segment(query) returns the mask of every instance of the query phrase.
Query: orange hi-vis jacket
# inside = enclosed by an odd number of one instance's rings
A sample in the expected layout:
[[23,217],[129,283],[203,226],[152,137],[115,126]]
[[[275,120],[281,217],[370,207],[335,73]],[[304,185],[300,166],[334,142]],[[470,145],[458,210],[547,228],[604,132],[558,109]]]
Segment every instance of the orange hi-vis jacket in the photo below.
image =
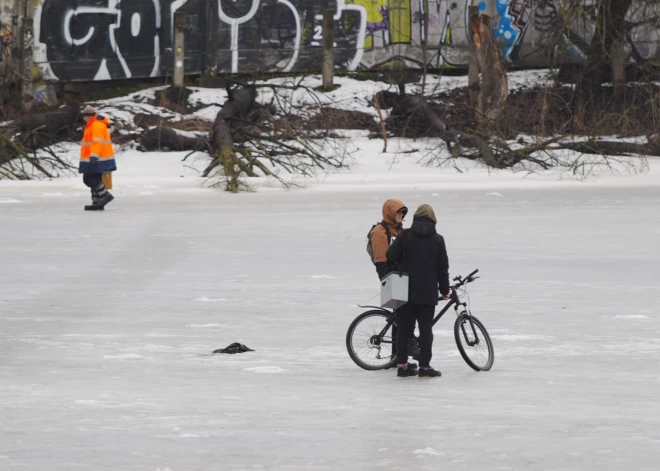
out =
[[85,127],[80,157],[79,173],[98,173],[111,172],[117,169],[114,152],[108,128],[110,122],[107,117],[97,115],[87,123]]

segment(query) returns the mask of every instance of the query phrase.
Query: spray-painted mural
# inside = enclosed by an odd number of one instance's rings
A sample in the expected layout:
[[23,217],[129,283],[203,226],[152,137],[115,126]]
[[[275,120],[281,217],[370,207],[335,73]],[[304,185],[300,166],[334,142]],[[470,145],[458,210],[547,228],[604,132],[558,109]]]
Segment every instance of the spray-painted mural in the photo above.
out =
[[[125,78],[166,76],[171,70],[173,17],[176,11],[184,12],[186,19],[186,71],[191,74],[205,71],[220,73],[246,73],[260,71],[320,70],[323,9],[330,8],[334,13],[335,60],[336,66],[350,70],[383,68],[397,61],[411,68],[421,68],[425,62],[432,68],[465,66],[468,61],[468,6],[475,5],[500,17],[493,27],[507,61],[523,65],[544,60],[548,51],[538,52],[551,36],[560,13],[557,0],[131,0],[42,0],[36,12],[34,58],[45,80],[103,80]],[[635,61],[659,58],[660,27],[652,10],[660,8],[645,0],[636,0],[640,7],[631,9],[628,50]],[[571,0],[560,3],[566,10],[578,6],[588,13],[572,23],[570,31],[563,35],[564,50],[579,58],[593,36],[594,25],[588,14],[595,0]],[[422,42],[427,43],[427,53],[423,53]]]
[[2,5],[0,8],[0,70],[4,71],[8,66],[17,50],[17,38],[16,36],[19,16],[6,6]]

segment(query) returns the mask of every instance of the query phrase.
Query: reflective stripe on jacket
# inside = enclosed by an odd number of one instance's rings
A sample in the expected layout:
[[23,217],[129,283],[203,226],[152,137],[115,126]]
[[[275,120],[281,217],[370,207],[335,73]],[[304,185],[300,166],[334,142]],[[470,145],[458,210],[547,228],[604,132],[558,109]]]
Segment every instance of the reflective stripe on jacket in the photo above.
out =
[[115,156],[108,127],[110,123],[107,117],[97,115],[87,123],[85,127],[81,148],[79,173],[101,173],[113,171],[117,170]]

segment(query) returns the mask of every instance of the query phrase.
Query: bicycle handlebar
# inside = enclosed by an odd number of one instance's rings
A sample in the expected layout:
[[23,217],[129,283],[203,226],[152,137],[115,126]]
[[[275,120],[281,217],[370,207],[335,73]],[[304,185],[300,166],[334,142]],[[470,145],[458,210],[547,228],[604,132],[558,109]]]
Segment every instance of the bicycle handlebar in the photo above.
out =
[[475,281],[474,276],[479,272],[478,268],[471,273],[464,278],[463,279],[460,275],[454,278],[454,281],[459,281],[451,288],[455,289],[459,288],[465,284],[468,283]]

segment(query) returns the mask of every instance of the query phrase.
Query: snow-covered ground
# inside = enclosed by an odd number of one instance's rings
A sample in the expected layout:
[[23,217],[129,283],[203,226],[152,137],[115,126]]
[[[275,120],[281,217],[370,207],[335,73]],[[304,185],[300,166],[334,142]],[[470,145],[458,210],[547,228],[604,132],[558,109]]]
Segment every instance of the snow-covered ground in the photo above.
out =
[[[291,178],[303,187],[287,190],[268,178],[248,181],[258,191],[234,195],[210,187],[199,176],[209,157],[200,153],[183,162],[186,153],[140,153],[128,147],[117,152],[119,170],[114,177],[116,199],[104,213],[84,213],[90,195],[78,177],[43,181],[0,181],[0,471],[27,470],[215,471],[234,470],[657,470],[660,453],[660,374],[659,267],[660,261],[660,160],[651,159],[643,174],[612,174],[591,166],[583,176],[560,170],[536,173],[492,171],[468,162],[440,168],[419,165],[438,147],[431,141],[390,140],[388,153],[382,153],[382,142],[354,130],[348,145],[352,168],[312,179]],[[362,311],[356,304],[377,301],[378,283],[365,251],[366,231],[379,220],[383,200],[400,197],[413,211],[420,203],[432,203],[440,220],[438,227],[447,240],[452,276],[480,268],[482,278],[469,287],[471,307],[493,336],[496,363],[489,373],[473,373],[459,356],[452,335],[451,315],[436,324],[433,365],[444,373],[440,380],[397,379],[393,371],[366,372],[353,364],[345,350],[345,333],[352,319]],[[211,355],[212,351],[238,341],[256,351],[239,355]],[[218,98],[201,89],[190,98],[214,106]],[[73,159],[79,147],[65,143],[59,151]],[[121,100],[104,105],[122,112]],[[351,110],[351,94],[339,88]]]
[[[530,176],[475,168],[462,174],[450,169],[422,169],[407,155],[365,154],[355,169],[289,192],[274,187],[235,196],[203,186],[193,170],[181,166],[182,154],[141,154],[133,151],[120,154],[114,201],[103,214],[82,212],[89,195],[78,178],[47,182],[0,182],[0,470],[124,470],[128,471],[255,470],[657,470],[660,445],[660,369],[660,323],[658,317],[660,246],[660,173],[654,160],[645,175],[604,177],[578,181],[549,174]],[[469,289],[473,310],[492,334],[496,358],[492,372],[475,374],[459,357],[451,332],[453,321],[449,316],[436,325],[433,364],[443,372],[441,380],[396,379],[394,371],[366,372],[351,363],[343,339],[361,304],[378,294],[378,285],[364,248],[367,229],[379,219],[382,202],[391,196],[403,199],[411,209],[425,202],[435,206],[448,245],[452,276],[479,268],[483,277]],[[238,340],[257,351],[234,356],[210,355],[212,351]]]

